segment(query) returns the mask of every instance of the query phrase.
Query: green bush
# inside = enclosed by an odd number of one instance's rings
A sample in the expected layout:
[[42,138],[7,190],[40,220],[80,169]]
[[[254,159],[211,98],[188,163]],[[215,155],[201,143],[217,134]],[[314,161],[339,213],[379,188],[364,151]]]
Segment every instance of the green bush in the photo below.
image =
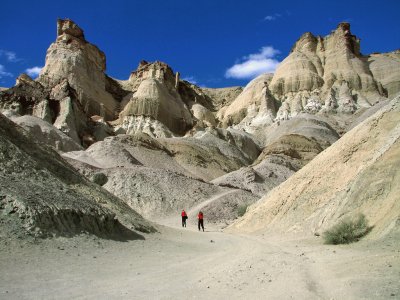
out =
[[90,177],[90,181],[91,181],[101,186],[102,186],[107,183],[108,179],[108,177],[103,173],[95,173]]
[[323,234],[325,244],[348,244],[357,241],[364,236],[369,233],[372,228],[368,226],[368,221],[364,214],[360,214],[353,220],[349,218],[344,219],[339,223],[328,230]]
[[241,217],[246,213],[248,205],[246,204],[242,205],[240,205],[237,210],[238,216],[239,217]]

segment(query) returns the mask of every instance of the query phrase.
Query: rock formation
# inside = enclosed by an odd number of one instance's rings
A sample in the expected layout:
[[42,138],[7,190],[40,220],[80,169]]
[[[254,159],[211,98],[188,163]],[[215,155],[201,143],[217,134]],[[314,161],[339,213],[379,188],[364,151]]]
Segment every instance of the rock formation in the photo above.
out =
[[[340,23],[338,28],[325,38],[314,36],[310,33],[306,33],[297,41],[288,57],[279,66],[271,82],[271,90],[275,97],[282,102],[286,102],[289,106],[285,109],[291,117],[306,109],[310,101],[319,102],[320,107],[315,107],[315,112],[319,111],[327,102],[330,106],[324,108],[329,111],[337,106],[338,111],[352,113],[360,106],[370,106],[385,96],[382,86],[373,77],[364,58],[360,52],[360,43],[358,38],[351,34],[349,23]],[[330,103],[336,100],[335,105]]]
[[[121,105],[120,121],[122,124],[122,128],[126,129],[128,133],[138,132],[137,128],[141,128],[137,124],[143,122],[143,117],[147,118],[149,124],[153,120],[156,125],[159,120],[169,130],[173,133],[181,135],[193,126],[193,120],[188,108],[179,95],[177,88],[176,77],[169,66],[161,62],[149,63],[142,61],[137,70],[131,73],[129,80],[125,85],[131,89],[131,93],[125,97]],[[157,134],[153,132],[154,136],[171,136],[171,133],[163,134]],[[150,124],[150,127],[156,128],[161,126]]]
[[122,201],[98,186],[89,182],[69,165],[53,150],[36,142],[36,138],[0,114],[0,216],[3,229],[11,234],[29,234],[42,237],[56,235],[69,236],[83,232],[88,232],[102,237],[123,239],[140,237],[132,229],[147,232],[155,230],[152,226]]
[[[257,157],[260,152],[256,145],[252,144],[252,140],[237,135],[234,139],[232,134],[230,142],[223,140],[210,133],[187,138],[160,138],[156,139],[142,133],[134,135],[119,135],[115,137],[109,137],[102,141],[94,144],[84,151],[75,151],[63,154],[63,156],[76,160],[90,164],[95,167],[101,168],[132,167],[139,165],[159,169],[163,169],[191,177],[208,181],[249,164]],[[240,144],[246,141],[247,146]]]
[[400,130],[399,126],[400,116],[400,98],[398,97],[343,136],[340,140],[320,154],[315,159],[286,181],[274,189],[253,206],[242,219],[233,226],[232,230],[248,231],[269,230],[288,232],[320,233],[335,224],[344,217],[364,213],[373,228],[368,238],[379,238],[394,230],[398,230],[400,213],[398,197],[399,187],[396,183],[399,179]]
[[[180,136],[220,125],[225,127],[232,126],[258,136],[258,131],[278,120],[286,120],[304,112],[312,114],[330,113],[351,114],[362,108],[367,108],[388,96],[392,97],[399,88],[398,70],[399,53],[361,55],[359,40],[351,33],[349,23],[340,23],[338,28],[325,38],[306,33],[296,42],[290,54],[279,66],[275,74],[264,74],[250,82],[246,88],[203,89],[183,80],[166,63],[141,61],[136,71],[132,72],[128,80],[117,80],[105,75],[106,61],[104,53],[85,39],[84,32],[72,21],[67,19],[57,21],[57,39],[47,50],[46,63],[38,79],[34,81],[26,75],[20,75],[14,88],[0,92],[2,110],[12,110],[19,115],[32,114],[51,123],[78,143],[86,146],[107,136],[120,133],[134,134],[144,132],[154,137],[167,137]],[[94,116],[102,117],[100,122],[92,122]]]
[[[198,143],[195,138],[187,139],[180,138],[168,139],[155,139],[145,134],[136,135],[121,135],[107,138],[103,141],[95,143],[85,151],[76,151],[62,154],[68,161],[83,174],[89,178],[96,174],[104,174],[107,179],[103,186],[108,191],[124,200],[128,205],[146,217],[153,218],[177,213],[184,207],[190,208],[213,196],[221,194],[219,201],[223,201],[226,205],[226,215],[214,219],[229,221],[234,219],[238,199],[244,199],[246,203],[254,203],[258,197],[246,191],[223,187],[206,182],[200,178],[210,179],[221,173],[221,167],[235,169],[242,165],[230,160],[245,160],[244,156],[232,146],[217,143],[218,139],[214,137],[213,149],[201,137]],[[206,146],[210,148],[210,152],[198,150]],[[236,197],[225,195],[228,191],[235,193]],[[225,148],[225,157],[218,152]]]
[[274,188],[283,182],[313,159],[317,155],[336,141],[339,137],[336,131],[325,122],[313,115],[299,115],[279,125],[275,123],[263,131],[264,136],[261,140],[265,146],[259,156],[255,159],[251,165],[227,174],[213,180],[212,182],[219,185],[239,188],[249,190],[253,193],[261,197]]
[[[106,59],[104,53],[94,45],[86,41],[83,31],[72,21],[67,19],[63,21],[59,19],[57,23],[57,40],[47,49],[46,62],[39,76],[39,82],[46,86],[56,86],[66,80],[68,84],[75,92],[80,105],[85,114],[89,116],[96,115],[102,116],[107,120],[111,120],[115,118],[115,113],[118,103],[106,89]],[[66,95],[59,95],[57,100],[62,101]]]
[[[258,114],[264,116],[264,124],[267,117],[277,120],[286,120],[302,112],[315,113],[338,113],[351,114],[360,109],[369,107],[389,97],[393,97],[398,91],[399,74],[397,70],[399,62],[398,52],[386,54],[374,54],[367,56],[361,55],[359,39],[350,32],[350,23],[340,23],[336,30],[324,38],[308,33],[303,34],[293,47],[290,55],[281,62],[272,78],[268,80],[263,79],[266,75],[262,75],[252,81],[230,106],[219,111],[218,117],[225,124],[238,124],[251,133],[257,123]],[[268,100],[266,109],[260,105],[260,101],[256,102],[257,97],[249,95],[262,92],[263,87],[266,92],[261,93]],[[266,87],[258,86],[255,82],[265,82]]]
[[[201,88],[180,78],[180,74],[165,63],[141,61],[127,80],[114,79],[106,75],[106,61],[104,53],[86,40],[83,30],[70,20],[58,20],[56,41],[47,50],[46,63],[38,79],[34,80],[25,74],[20,75],[14,87],[0,91],[0,109],[8,117],[23,126],[38,143],[45,143],[61,152],[64,159],[90,180],[83,184],[86,191],[95,185],[96,193],[106,193],[100,186],[121,197],[124,204],[109,204],[120,201],[111,195],[109,201],[101,196],[97,197],[126,224],[122,210],[127,209],[127,219],[132,213],[128,206],[147,216],[177,213],[185,204],[197,208],[206,197],[214,200],[201,208],[213,215],[220,209],[229,220],[238,216],[237,209],[241,204],[249,204],[267,193],[275,195],[275,187],[290,181],[295,173],[328,151],[337,140],[350,129],[381,109],[400,91],[399,52],[365,55],[361,55],[359,39],[350,33],[350,24],[342,23],[331,34],[323,38],[306,32],[295,44],[290,54],[279,66],[275,74],[263,74],[253,80],[243,89],[239,87],[217,89]],[[104,211],[102,204],[92,202],[97,212],[94,221],[104,215],[110,230],[111,213]],[[67,206],[82,218],[86,214]],[[34,171],[22,178],[39,176]],[[85,197],[79,194],[76,199],[85,203]],[[51,205],[50,200],[42,205],[44,210]],[[87,225],[91,231],[97,233],[92,225]],[[335,183],[336,177],[327,179]]]
[[52,124],[79,144],[88,145],[101,136],[95,133],[98,127],[104,127],[89,119],[95,115],[101,116],[104,120],[113,120],[118,102],[107,90],[110,79],[104,74],[105,68],[105,56],[98,48],[85,40],[83,32],[74,22],[68,20],[58,20],[57,33],[57,39],[50,47],[47,52],[46,63],[38,79],[34,81],[24,73],[18,77],[15,87],[0,93],[0,104],[3,111],[12,111],[19,116],[29,114],[40,118]]
[[221,109],[222,107],[230,105],[239,95],[243,90],[243,87],[228,87],[226,88],[201,88],[201,89],[207,96],[211,98],[214,105],[217,110]]
[[400,50],[396,50],[396,51],[388,53],[381,53],[383,54],[376,53],[369,55],[368,58],[369,67],[375,79],[381,83],[383,87],[386,91],[389,98],[393,98],[400,90]]
[[276,116],[277,108],[275,101],[271,96],[268,86],[272,78],[272,74],[263,74],[250,82],[238,96],[230,105],[219,110],[217,118],[223,121],[223,125],[227,126],[240,123],[248,125],[253,122],[260,124],[267,125],[271,124],[275,117]]

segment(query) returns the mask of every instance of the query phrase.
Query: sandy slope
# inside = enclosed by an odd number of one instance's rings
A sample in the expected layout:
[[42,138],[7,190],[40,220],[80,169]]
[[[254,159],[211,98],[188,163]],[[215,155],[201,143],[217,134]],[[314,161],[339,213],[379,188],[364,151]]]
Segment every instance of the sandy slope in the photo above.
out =
[[235,223],[231,228],[242,232],[269,231],[294,232],[308,234],[316,232],[321,233],[346,217],[351,217],[359,213],[364,214],[374,228],[366,238],[371,239],[377,239],[383,237],[389,232],[399,228],[400,210],[399,194],[400,190],[398,183],[400,179],[400,97],[397,97],[388,104],[347,133],[339,140],[316,157],[307,165],[252,206],[242,219]]

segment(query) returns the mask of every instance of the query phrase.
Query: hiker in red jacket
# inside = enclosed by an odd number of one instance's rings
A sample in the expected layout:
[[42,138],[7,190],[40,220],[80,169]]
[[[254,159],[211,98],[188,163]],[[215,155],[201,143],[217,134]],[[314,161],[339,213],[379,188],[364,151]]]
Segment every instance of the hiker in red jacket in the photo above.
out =
[[201,227],[204,233],[204,220],[203,222],[204,217],[202,212],[201,210],[198,214],[197,219],[198,217],[198,228],[199,232]]
[[186,214],[185,210],[182,210],[181,214],[182,220],[182,227],[186,227],[186,221],[188,218],[187,214]]

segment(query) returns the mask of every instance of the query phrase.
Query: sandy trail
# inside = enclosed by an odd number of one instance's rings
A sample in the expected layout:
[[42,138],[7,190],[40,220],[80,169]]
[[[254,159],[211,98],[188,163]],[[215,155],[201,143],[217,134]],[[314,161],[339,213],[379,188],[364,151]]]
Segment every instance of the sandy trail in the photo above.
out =
[[[53,298],[69,299],[73,298],[104,299],[114,298],[141,299],[199,299],[205,297],[217,299],[223,299],[228,295],[238,299],[245,297],[257,297],[261,295],[271,295],[271,291],[282,284],[282,266],[293,265],[296,274],[301,271],[294,255],[286,254],[284,260],[276,259],[275,254],[282,252],[278,247],[266,244],[249,238],[216,232],[201,233],[189,231],[166,229],[162,235],[152,237],[145,241],[136,241],[125,243],[80,238],[68,239],[57,239],[58,246],[46,245],[49,241],[37,246],[28,245],[29,257],[23,248],[18,250],[9,261],[1,261],[2,272],[1,279],[1,298],[7,295],[11,298]],[[307,298],[312,299],[312,293],[299,286],[299,291],[303,289]],[[268,257],[273,254],[273,265]],[[259,260],[261,253],[267,259]]]
[[380,247],[358,246],[354,247],[344,246],[337,247],[322,245],[318,238],[307,240],[287,240],[268,237],[234,235],[215,231],[197,232],[193,230],[162,228],[160,233],[146,236],[146,240],[123,242],[104,240],[85,235],[72,238],[59,238],[42,241],[38,244],[16,241],[8,241],[0,247],[0,299],[228,299],[394,299],[399,298],[400,254],[394,245],[386,245],[384,249]]
[[222,232],[215,226],[205,223],[206,232],[198,232],[195,217],[198,210],[225,195],[236,191],[227,191],[206,200],[190,210],[188,228],[181,228],[180,216],[159,220],[166,226],[160,226],[160,233],[145,235],[145,239],[122,242],[100,239],[90,235],[42,240],[36,243],[15,239],[2,240],[0,244],[0,299],[389,299],[400,299],[400,248],[398,242],[389,242],[383,246],[378,244],[359,243],[353,246],[324,246],[320,238],[300,239],[259,235],[237,235]]
[[[197,215],[200,210],[204,207],[217,200],[227,195],[234,193],[240,192],[240,190],[230,190],[217,194],[201,202],[187,211],[188,218],[187,223],[188,227],[186,228],[189,230],[197,230]],[[181,228],[181,221],[180,212],[175,216],[171,216],[159,218],[154,220],[159,224],[170,227],[177,228]],[[207,218],[205,215],[205,228],[210,231],[220,231],[219,226],[207,222]]]

